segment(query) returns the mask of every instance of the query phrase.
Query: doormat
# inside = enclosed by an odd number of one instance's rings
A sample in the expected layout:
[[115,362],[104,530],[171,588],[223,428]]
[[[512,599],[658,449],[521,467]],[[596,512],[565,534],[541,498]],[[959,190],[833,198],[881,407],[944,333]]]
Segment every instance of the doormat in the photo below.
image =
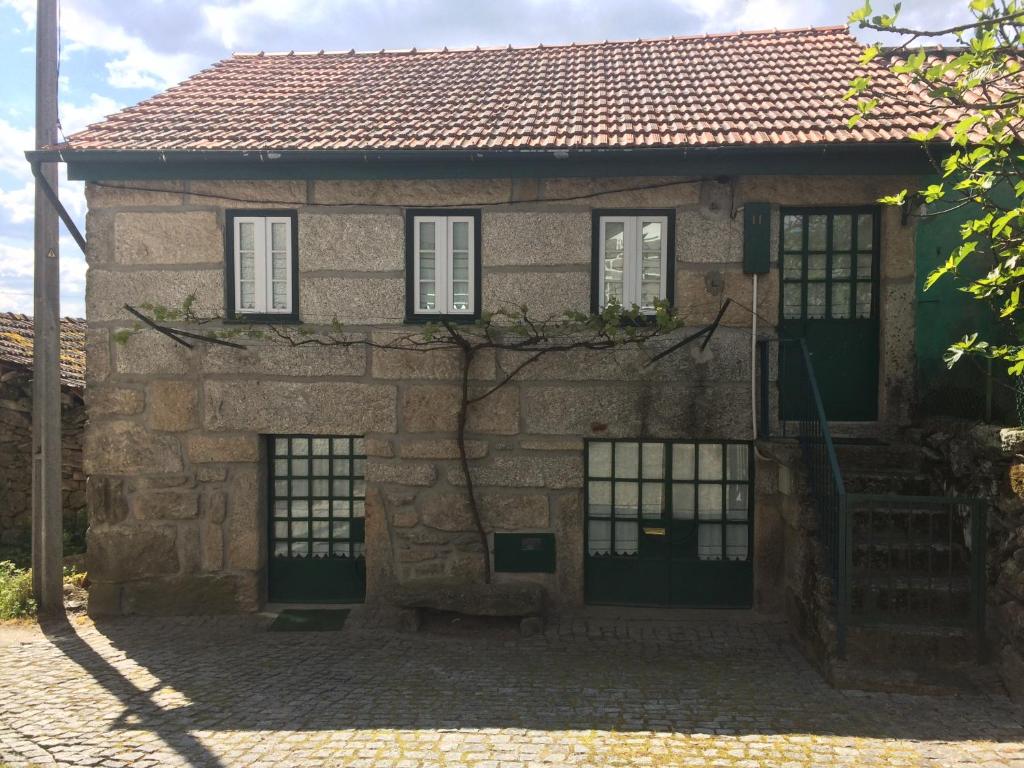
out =
[[349,613],[349,609],[287,609],[281,611],[269,627],[269,631],[340,631],[343,627]]

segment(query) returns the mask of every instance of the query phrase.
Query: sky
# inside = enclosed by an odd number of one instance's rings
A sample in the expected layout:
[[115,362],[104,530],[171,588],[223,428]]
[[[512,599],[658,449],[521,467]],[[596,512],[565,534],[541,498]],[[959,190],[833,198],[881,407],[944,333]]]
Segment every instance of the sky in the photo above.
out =
[[[60,0],[61,52],[59,114],[64,136],[170,86],[235,51],[333,50],[555,43],[841,24],[859,0],[425,0]],[[6,73],[0,106],[0,311],[32,312],[32,177],[23,153],[33,146],[35,0],[0,0],[0,68]],[[85,262],[75,243],[61,230],[61,315],[84,316]],[[964,19],[967,0],[904,0],[902,22],[939,29]],[[61,174],[60,196],[81,227],[84,222],[85,204],[81,182],[69,182]],[[875,0],[876,10],[885,10],[886,0]]]

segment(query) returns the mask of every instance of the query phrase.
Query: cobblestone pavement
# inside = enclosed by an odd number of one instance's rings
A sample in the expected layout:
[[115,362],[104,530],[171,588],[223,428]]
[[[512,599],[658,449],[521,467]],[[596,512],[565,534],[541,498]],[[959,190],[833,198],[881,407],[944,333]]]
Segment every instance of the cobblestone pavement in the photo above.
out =
[[784,626],[722,615],[717,619],[618,622],[594,617],[565,622],[529,639],[393,634],[348,628],[342,633],[266,633],[266,618],[125,619],[94,625],[86,620],[48,632],[0,629],[0,763],[123,766],[430,766],[492,768],[571,766],[1024,766],[1024,731],[1018,713],[1003,696],[931,697],[840,692],[830,689],[787,641]]

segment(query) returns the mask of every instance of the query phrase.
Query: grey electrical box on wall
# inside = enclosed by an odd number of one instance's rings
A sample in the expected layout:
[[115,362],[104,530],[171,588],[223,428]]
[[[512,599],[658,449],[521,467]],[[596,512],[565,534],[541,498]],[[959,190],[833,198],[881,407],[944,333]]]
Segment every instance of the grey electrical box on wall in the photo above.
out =
[[746,274],[765,274],[769,272],[771,259],[770,248],[771,233],[770,216],[770,203],[751,203],[744,203],[743,260],[743,269]]

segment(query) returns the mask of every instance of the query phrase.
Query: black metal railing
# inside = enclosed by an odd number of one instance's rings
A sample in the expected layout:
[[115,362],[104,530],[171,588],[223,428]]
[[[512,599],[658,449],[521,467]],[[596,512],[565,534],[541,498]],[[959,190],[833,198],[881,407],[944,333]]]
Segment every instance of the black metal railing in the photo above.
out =
[[[848,627],[852,624],[955,624],[975,629],[980,654],[984,646],[987,506],[979,500],[950,497],[847,493],[809,349],[803,339],[779,339],[778,344],[778,429],[781,435],[797,437],[807,473],[808,489],[817,513],[818,534],[824,559],[823,571],[831,581],[838,656],[845,657]],[[772,341],[759,342],[761,419],[758,426],[761,439],[769,437],[773,408],[769,400]]]

